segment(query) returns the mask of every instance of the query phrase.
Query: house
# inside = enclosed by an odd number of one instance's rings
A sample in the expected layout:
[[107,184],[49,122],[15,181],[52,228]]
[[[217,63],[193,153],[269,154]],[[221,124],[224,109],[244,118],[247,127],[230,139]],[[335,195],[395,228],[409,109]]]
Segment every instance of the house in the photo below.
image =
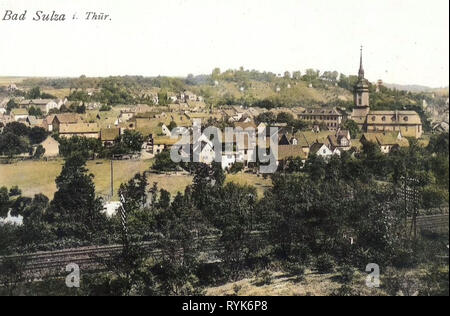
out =
[[181,101],[184,102],[192,101],[190,102],[197,101],[197,95],[189,91],[185,91],[185,92],[181,94],[184,97],[179,99],[183,100]]
[[10,115],[13,121],[24,121],[26,120],[28,116],[28,112],[26,109],[22,108],[15,108],[11,110]]
[[74,136],[90,138],[99,138],[100,134],[100,129],[97,123],[77,123],[73,124],[59,124],[59,134],[61,137],[65,137],[69,138]]
[[340,152],[345,151],[347,151],[351,149],[351,141],[350,132],[347,130],[338,130],[335,135],[329,135],[328,138],[329,143],[332,150],[338,149]]
[[408,147],[409,143],[407,139],[402,136],[401,132],[381,132],[377,133],[364,133],[359,141],[363,144],[366,142],[370,142],[378,145],[382,153],[388,154],[393,148],[398,147]]
[[229,169],[236,163],[236,158],[233,152],[223,152],[222,154],[221,161],[222,170]]
[[301,148],[303,152],[306,156],[308,155],[310,150],[310,145],[314,142],[310,142],[303,132],[298,132],[291,136],[289,135],[291,134],[284,134],[280,136],[279,141],[279,146],[283,146],[292,145]]
[[63,114],[59,114],[55,115],[52,121],[51,126],[51,130],[49,128],[49,131],[58,131],[60,130],[60,125],[64,125],[77,124],[81,120],[78,114],[72,113],[61,113]]
[[53,131],[53,121],[56,115],[49,115],[43,119],[42,125],[41,125],[46,131],[51,132]]
[[53,100],[49,99],[33,99],[31,100],[24,100],[19,103],[19,106],[22,107],[29,109],[32,107],[36,109],[38,109],[44,114],[48,114],[50,110],[55,109],[60,109],[62,104]]
[[100,130],[100,138],[104,146],[109,146],[113,145],[116,140],[120,135],[121,133],[121,129],[119,128],[103,128],[101,129]]
[[17,88],[16,84],[12,83],[9,85],[8,84],[7,91],[9,92],[13,92],[19,89]]
[[336,108],[308,108],[310,109],[305,109],[302,113],[298,114],[299,119],[308,122],[315,124],[321,124],[326,125],[329,130],[338,130],[343,122],[345,117],[344,113]]
[[59,144],[53,137],[49,136],[39,145],[42,145],[45,150],[44,156],[42,156],[48,158],[53,157],[57,157],[59,154]]
[[279,145],[278,148],[277,164],[281,164],[279,163],[284,162],[289,158],[301,158],[303,162],[306,161],[306,160],[308,156],[304,151],[302,147],[297,145]]
[[43,119],[39,119],[34,116],[28,116],[26,120],[26,122],[31,128],[36,127],[42,127],[43,121]]
[[327,159],[334,155],[336,152],[330,149],[326,144],[317,142],[318,143],[314,143],[310,148],[310,155],[315,155],[325,158],[323,159]]
[[208,164],[212,164],[215,160],[216,155],[215,154],[213,143],[209,140],[203,135],[202,136],[198,141],[194,143],[193,148],[193,156],[198,155],[198,162]]
[[242,129],[242,131],[254,131],[256,134],[257,128],[257,126],[251,121],[249,122],[236,122],[235,121],[234,126],[237,132],[238,131],[240,130],[238,129]]
[[180,139],[178,138],[173,138],[165,136],[157,136],[155,137],[151,137],[151,141],[150,142],[151,146],[147,147],[147,151],[152,154],[155,155],[160,153],[164,150],[169,148],[178,143]]
[[167,92],[167,100],[173,103],[174,103],[178,101],[178,98],[177,94],[169,92],[168,94]]

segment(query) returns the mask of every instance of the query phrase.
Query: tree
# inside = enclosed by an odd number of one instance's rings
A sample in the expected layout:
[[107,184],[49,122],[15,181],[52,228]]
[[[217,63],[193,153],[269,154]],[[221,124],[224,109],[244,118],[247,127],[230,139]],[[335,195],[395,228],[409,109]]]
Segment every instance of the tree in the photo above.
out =
[[28,109],[28,112],[31,117],[32,116],[41,117],[43,116],[42,112],[40,108],[36,108],[32,106]]
[[0,187],[0,218],[6,218],[8,214],[10,206],[10,198],[8,193],[8,189],[5,187]]
[[41,145],[39,145],[38,147],[37,145],[35,152],[33,156],[34,159],[38,160],[40,159],[44,156],[45,152],[45,148]]
[[163,150],[163,151],[155,156],[155,161],[152,167],[153,170],[162,171],[176,171],[178,168],[178,164],[172,161],[169,150]]
[[15,103],[14,99],[10,99],[8,102],[6,107],[7,113],[10,113],[12,109],[17,108],[18,106],[16,102]]
[[14,157],[12,156],[30,152],[31,147],[28,138],[15,135],[15,134],[8,132],[8,133],[0,135],[0,154],[5,155],[9,157]]
[[175,121],[171,121],[168,127],[169,130],[171,131],[177,127],[177,125]]
[[158,281],[158,287],[161,293],[165,295],[198,295],[202,294],[202,290],[197,274],[198,269],[201,262],[200,257],[200,251],[204,249],[203,237],[205,233],[205,225],[204,220],[199,210],[195,208],[190,193],[188,188],[184,195],[178,193],[171,205],[167,208],[167,194],[162,194],[158,203],[161,207],[165,206],[157,217],[156,223],[159,234],[158,243],[158,248],[162,250],[160,258],[153,267],[152,271]]
[[271,124],[275,122],[276,122],[277,118],[276,118],[274,113],[272,112],[265,112],[260,114],[259,114],[256,119],[257,124],[258,123],[262,123]]
[[47,137],[48,135],[47,131],[44,128],[36,126],[29,130],[29,137],[32,145],[33,144],[39,144],[43,142]]
[[127,211],[132,212],[136,211],[143,208],[147,202],[147,190],[148,182],[145,174],[140,174],[138,173],[130,180],[125,184],[120,184],[119,195],[125,199],[124,207]]
[[18,122],[13,122],[6,124],[6,125],[3,131],[3,134],[10,133],[14,134],[18,136],[23,136],[28,137],[29,135],[29,127],[22,123]]
[[142,146],[144,142],[144,138],[140,132],[130,130],[126,130],[122,136],[121,135],[121,140],[125,146],[129,149],[130,152],[139,152],[142,150]]
[[343,129],[345,129],[349,131],[352,139],[355,139],[360,132],[360,130],[357,124],[354,120],[347,120],[343,125]]
[[292,114],[285,112],[282,112],[278,113],[276,120],[279,123],[285,123],[289,125],[294,121],[294,118]]
[[41,94],[40,87],[36,86],[38,87],[34,87],[28,91],[27,96],[28,99],[37,99],[41,97]]

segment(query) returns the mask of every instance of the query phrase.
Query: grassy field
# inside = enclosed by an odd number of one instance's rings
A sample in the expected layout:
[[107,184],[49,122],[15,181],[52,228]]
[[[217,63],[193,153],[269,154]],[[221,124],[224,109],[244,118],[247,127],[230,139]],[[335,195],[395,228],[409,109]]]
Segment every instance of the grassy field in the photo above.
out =
[[258,198],[262,198],[265,190],[271,187],[272,183],[270,179],[270,178],[265,179],[261,176],[258,177],[258,176],[254,174],[244,173],[240,173],[236,174],[231,174],[227,175],[226,182],[226,183],[231,182],[233,182],[242,185],[251,185],[255,187],[256,187]]
[[[56,190],[55,178],[60,174],[63,164],[62,160],[48,162],[40,161],[26,161],[8,165],[0,164],[0,186],[5,186],[9,188],[17,185],[22,190],[23,195],[31,197],[38,193],[42,193],[50,198],[52,198]],[[114,189],[116,194],[120,184],[126,182],[136,174],[148,170],[153,161],[114,161]],[[192,176],[185,175],[149,174],[148,179],[150,185],[157,181],[159,189],[164,189],[170,192],[173,197],[178,192],[183,192],[187,185],[192,184]],[[87,166],[90,172],[94,174],[94,180],[97,193],[103,195],[108,195],[110,192],[110,165],[109,161],[102,160],[88,161]],[[270,179],[264,179],[253,174],[247,174],[242,173],[234,175],[228,175],[225,182],[233,182],[244,185],[252,185],[256,187],[259,197],[263,196],[264,190],[270,187],[271,183]]]
[[0,75],[0,86],[7,86],[12,83],[17,84],[21,83],[25,78],[26,77],[1,77]]
[[[56,190],[55,178],[60,174],[63,164],[62,160],[48,162],[40,161],[28,161],[7,165],[0,164],[0,186],[4,186],[9,187],[17,185],[22,191],[25,196],[33,196],[38,193],[42,193],[51,198]],[[147,170],[151,163],[148,161],[114,161],[114,186],[116,191],[121,183],[125,182],[131,178],[134,174]],[[95,175],[94,180],[98,194],[107,195],[110,191],[110,165],[109,161],[89,161],[87,164],[88,170]]]
[[[208,288],[206,294],[208,296],[303,296],[329,296],[336,292],[342,285],[339,281],[339,273],[319,274],[310,270],[306,270],[303,280],[300,281],[293,277],[282,272],[271,272],[272,281],[268,284],[260,284],[260,278],[257,276],[250,277],[236,282],[232,282],[215,287]],[[360,295],[367,296],[371,296],[386,295],[381,289],[370,289],[364,285],[367,275],[357,272],[351,288]]]

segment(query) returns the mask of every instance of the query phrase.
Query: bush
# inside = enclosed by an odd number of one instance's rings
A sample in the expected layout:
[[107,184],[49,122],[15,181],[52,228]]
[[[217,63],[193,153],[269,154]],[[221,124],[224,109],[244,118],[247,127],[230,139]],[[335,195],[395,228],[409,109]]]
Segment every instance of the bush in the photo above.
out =
[[283,270],[288,273],[299,281],[304,279],[305,274],[305,269],[306,271],[305,265],[300,262],[296,261],[290,261],[283,263]]
[[335,268],[335,262],[333,257],[327,254],[324,254],[319,256],[316,260],[315,267],[318,273],[322,274],[334,272]]
[[255,284],[259,286],[268,285],[270,285],[273,281],[273,277],[271,271],[267,270],[262,270],[264,271],[259,272],[256,279]]
[[234,174],[239,172],[243,170],[244,168],[244,164],[239,162],[235,162],[237,163],[234,163],[231,167],[229,171]]

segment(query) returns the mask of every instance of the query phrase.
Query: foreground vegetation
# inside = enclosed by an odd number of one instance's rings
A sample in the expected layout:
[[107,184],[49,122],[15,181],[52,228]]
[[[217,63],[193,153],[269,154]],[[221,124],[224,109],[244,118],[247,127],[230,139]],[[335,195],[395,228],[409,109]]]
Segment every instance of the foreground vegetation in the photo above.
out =
[[[197,164],[189,167],[194,171],[192,183],[185,191],[174,196],[148,181],[144,175],[138,173],[129,181],[121,185],[119,191],[125,198],[124,207],[128,212],[127,231],[125,236],[120,215],[108,219],[102,212],[101,200],[95,194],[94,178],[88,174],[84,154],[76,152],[67,157],[60,174],[56,179],[57,190],[52,200],[39,193],[32,198],[22,196],[19,188],[0,189],[0,216],[4,217],[8,211],[23,218],[23,226],[0,225],[0,250],[2,255],[89,245],[125,243],[124,251],[103,263],[108,272],[86,273],[82,275],[82,287],[78,289],[65,288],[61,279],[46,277],[40,283],[28,282],[20,261],[2,261],[0,272],[1,290],[3,294],[140,295],[206,295],[205,289],[248,278],[263,287],[276,282],[272,271],[280,271],[301,286],[315,275],[329,276],[335,280],[332,293],[319,291],[315,294],[354,295],[448,295],[448,260],[442,261],[448,254],[448,234],[421,233],[416,238],[405,224],[416,208],[434,207],[436,202],[448,202],[448,134],[431,138],[428,148],[413,145],[406,149],[399,149],[388,156],[381,156],[376,147],[366,143],[360,156],[335,158],[327,163],[313,156],[301,170],[296,170],[297,163],[272,176],[272,185],[259,200],[253,186],[226,182],[221,166]],[[360,280],[368,263],[379,264],[382,274],[381,292],[361,288]],[[404,176],[419,179],[420,199],[405,201],[402,197],[401,180]],[[150,240],[157,241],[154,247],[162,250],[159,256],[150,256],[139,244]],[[212,235],[217,237],[216,253],[204,252],[206,239]]]

